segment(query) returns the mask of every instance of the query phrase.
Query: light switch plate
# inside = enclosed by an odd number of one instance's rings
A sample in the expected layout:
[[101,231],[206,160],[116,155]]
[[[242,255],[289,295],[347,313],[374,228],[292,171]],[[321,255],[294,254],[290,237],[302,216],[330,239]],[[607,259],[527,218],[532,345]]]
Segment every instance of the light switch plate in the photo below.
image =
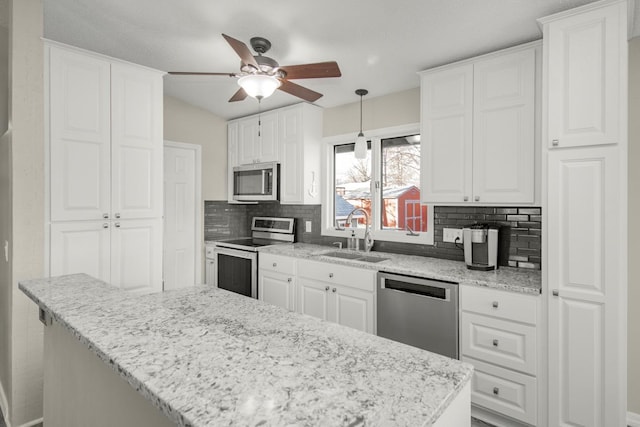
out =
[[463,234],[462,229],[450,228],[444,228],[443,231],[443,242],[456,243],[463,243]]
[[305,221],[305,232],[310,233],[312,232],[312,221],[308,220],[309,221]]

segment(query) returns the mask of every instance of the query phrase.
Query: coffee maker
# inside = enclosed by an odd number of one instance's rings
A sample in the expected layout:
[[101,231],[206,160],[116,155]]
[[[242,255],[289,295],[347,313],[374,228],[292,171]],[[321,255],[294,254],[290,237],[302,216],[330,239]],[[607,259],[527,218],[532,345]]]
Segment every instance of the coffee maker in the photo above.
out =
[[498,240],[499,228],[487,224],[475,224],[463,229],[463,240],[465,260],[468,269],[485,271],[498,269]]

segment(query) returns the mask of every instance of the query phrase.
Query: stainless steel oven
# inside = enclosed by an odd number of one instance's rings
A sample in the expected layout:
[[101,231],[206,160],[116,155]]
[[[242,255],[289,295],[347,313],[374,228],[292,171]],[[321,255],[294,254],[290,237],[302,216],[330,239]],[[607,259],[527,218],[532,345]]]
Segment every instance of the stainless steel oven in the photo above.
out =
[[233,199],[240,201],[277,201],[279,198],[279,164],[276,162],[269,162],[238,166],[233,168]]
[[295,239],[294,230],[294,218],[253,217],[252,222],[252,237],[216,241],[213,251],[214,259],[214,285],[220,288],[254,298],[258,298],[257,283],[258,260],[259,254],[257,248],[270,245],[286,243],[293,243]]

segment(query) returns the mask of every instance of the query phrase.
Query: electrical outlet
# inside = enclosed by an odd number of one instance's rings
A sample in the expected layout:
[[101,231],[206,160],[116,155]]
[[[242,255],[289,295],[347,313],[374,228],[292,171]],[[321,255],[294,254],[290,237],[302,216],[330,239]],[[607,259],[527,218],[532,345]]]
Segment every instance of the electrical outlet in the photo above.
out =
[[312,221],[308,220],[309,221],[305,221],[305,232],[310,233],[312,232]]
[[450,228],[444,228],[443,231],[443,242],[456,243],[463,243],[463,234],[462,229]]

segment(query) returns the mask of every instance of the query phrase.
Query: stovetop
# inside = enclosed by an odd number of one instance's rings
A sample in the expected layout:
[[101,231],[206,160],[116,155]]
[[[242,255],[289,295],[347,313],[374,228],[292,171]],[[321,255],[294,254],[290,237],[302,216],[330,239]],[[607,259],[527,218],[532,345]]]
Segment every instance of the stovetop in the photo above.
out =
[[283,242],[275,240],[261,239],[249,237],[244,238],[222,240],[215,243],[220,246],[231,245],[237,246],[256,247],[260,247],[279,243],[283,243]]

